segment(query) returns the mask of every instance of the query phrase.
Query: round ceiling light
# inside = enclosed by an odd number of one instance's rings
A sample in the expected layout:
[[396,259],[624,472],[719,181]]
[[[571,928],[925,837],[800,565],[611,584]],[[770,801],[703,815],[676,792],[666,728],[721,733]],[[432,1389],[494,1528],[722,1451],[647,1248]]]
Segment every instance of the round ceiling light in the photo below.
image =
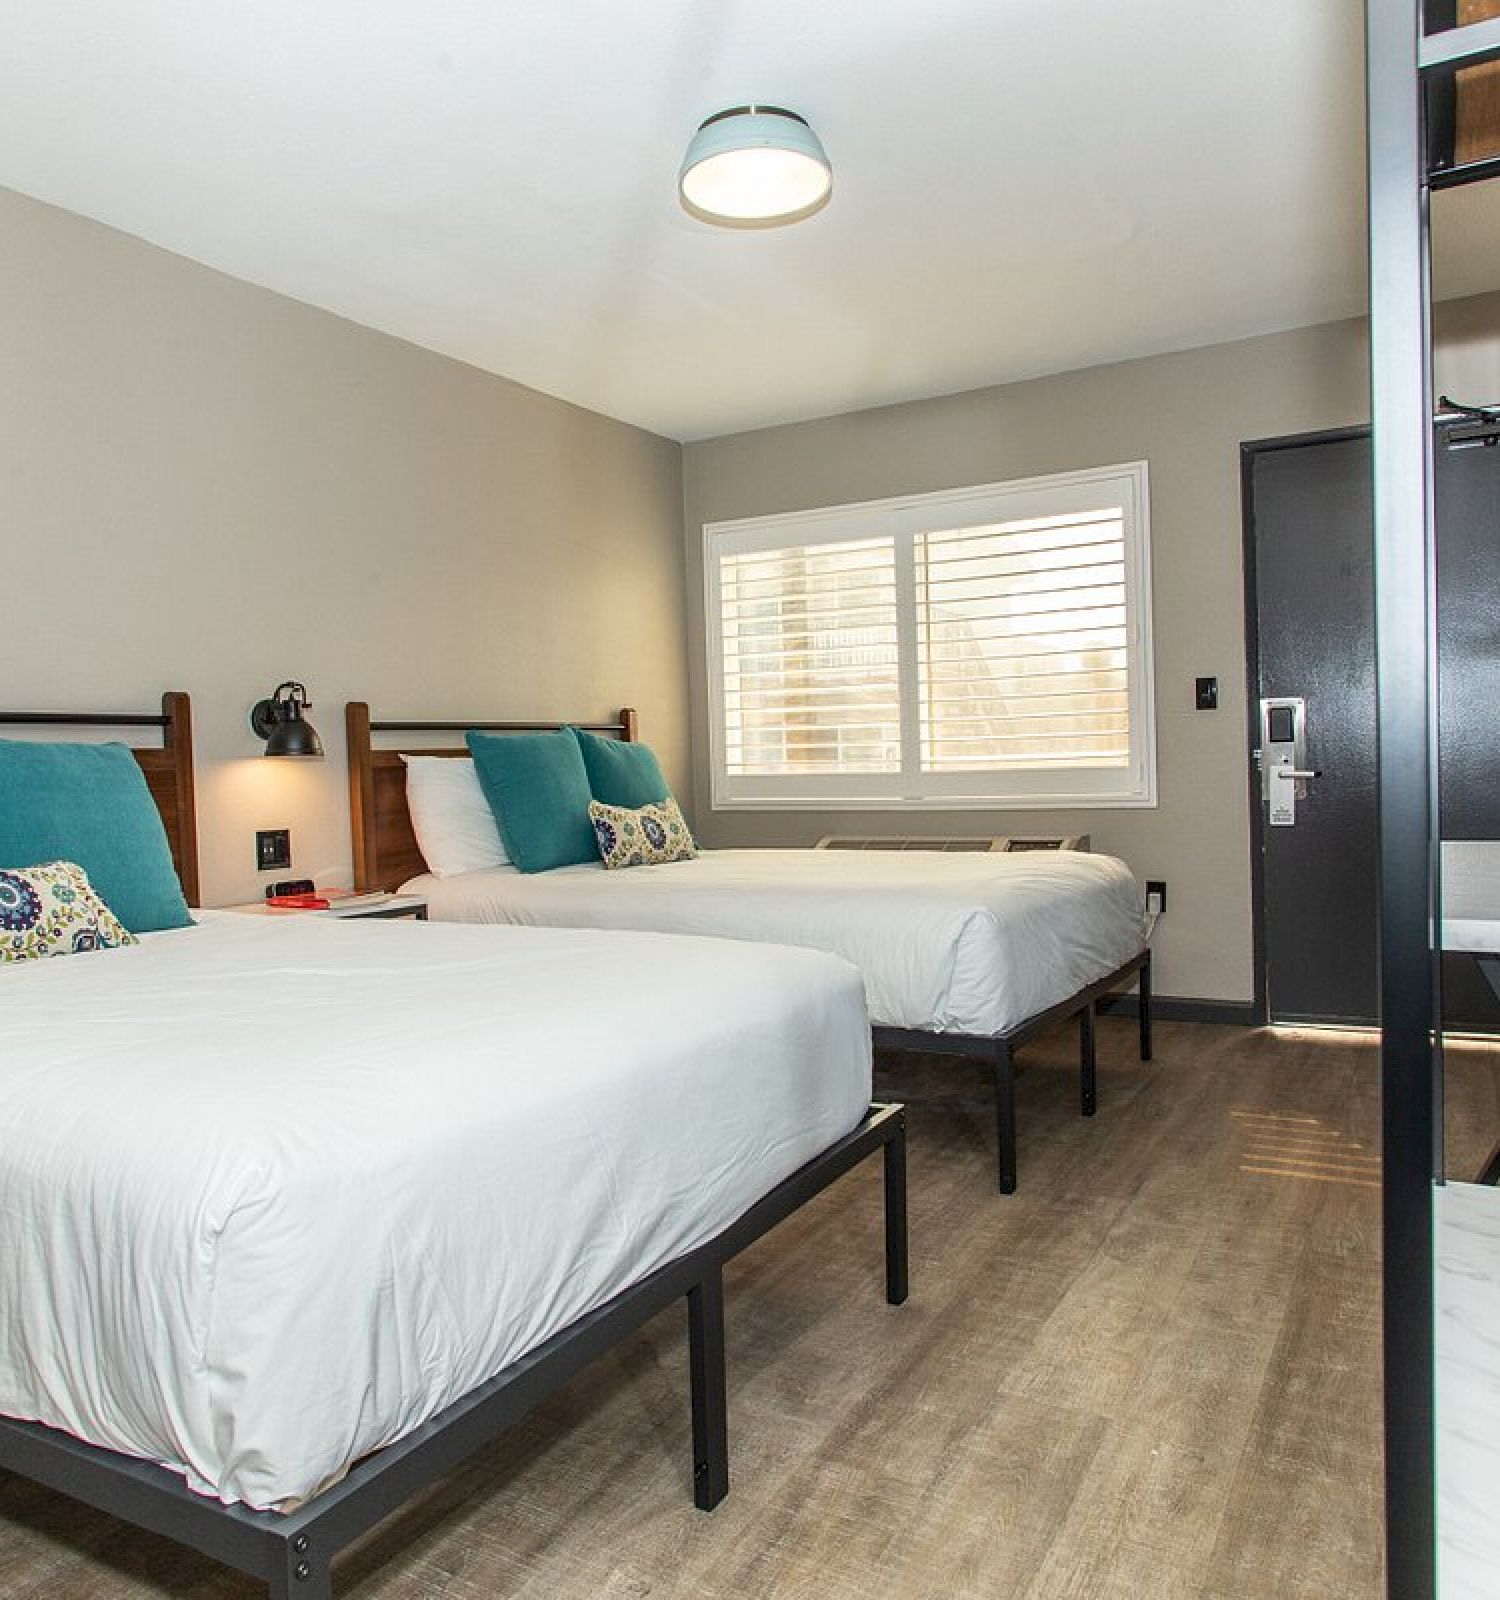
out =
[[782,108],[750,105],[722,111],[704,120],[690,143],[678,179],[683,207],[702,220],[731,227],[769,227],[801,220],[826,206],[832,191],[832,168],[819,140],[804,118]]

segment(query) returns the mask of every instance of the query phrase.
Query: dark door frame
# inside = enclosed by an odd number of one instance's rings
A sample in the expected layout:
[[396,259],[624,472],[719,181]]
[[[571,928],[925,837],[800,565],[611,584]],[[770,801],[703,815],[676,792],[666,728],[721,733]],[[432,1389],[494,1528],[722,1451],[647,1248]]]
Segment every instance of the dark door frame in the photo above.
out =
[[1260,653],[1253,481],[1254,460],[1263,453],[1371,438],[1370,425],[1364,424],[1242,442],[1240,448],[1243,583],[1245,635],[1247,741],[1244,754],[1249,801],[1252,890],[1253,996],[1251,1025],[1264,1026],[1269,1020],[1264,892],[1264,826],[1260,775],[1249,753],[1259,744]]

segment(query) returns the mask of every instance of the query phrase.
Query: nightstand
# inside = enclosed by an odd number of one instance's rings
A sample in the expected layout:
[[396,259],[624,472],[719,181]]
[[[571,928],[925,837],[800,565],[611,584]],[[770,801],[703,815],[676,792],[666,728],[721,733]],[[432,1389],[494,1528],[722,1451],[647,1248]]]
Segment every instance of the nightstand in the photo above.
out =
[[410,894],[393,894],[377,901],[360,903],[341,907],[336,904],[325,910],[303,911],[272,909],[263,902],[253,902],[222,908],[236,913],[284,918],[313,917],[340,920],[381,920],[410,919],[424,922],[428,920],[428,902],[425,896]]

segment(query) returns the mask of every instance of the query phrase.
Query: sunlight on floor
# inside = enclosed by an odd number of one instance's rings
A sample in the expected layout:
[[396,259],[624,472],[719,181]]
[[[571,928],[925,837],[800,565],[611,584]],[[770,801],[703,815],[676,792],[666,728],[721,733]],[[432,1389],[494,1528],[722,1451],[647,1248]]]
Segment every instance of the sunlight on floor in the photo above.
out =
[[1318,1117],[1251,1107],[1232,1107],[1230,1112],[1244,1140],[1238,1168],[1241,1172],[1371,1188],[1379,1187],[1379,1158],[1362,1142],[1325,1123]]

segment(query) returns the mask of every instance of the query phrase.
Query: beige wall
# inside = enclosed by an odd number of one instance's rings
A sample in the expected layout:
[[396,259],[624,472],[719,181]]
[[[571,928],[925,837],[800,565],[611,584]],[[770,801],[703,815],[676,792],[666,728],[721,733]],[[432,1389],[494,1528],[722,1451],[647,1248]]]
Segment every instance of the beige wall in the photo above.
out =
[[[684,450],[685,530],[692,657],[696,816],[699,832],[710,845],[807,844],[826,831],[966,832],[1090,831],[1096,847],[1122,856],[1139,876],[1168,880],[1169,909],[1156,934],[1159,988],[1170,995],[1246,1001],[1253,994],[1239,455],[1241,441],[1356,423],[1368,417],[1364,324],[1348,322],[693,444]],[[1150,463],[1159,806],[1152,810],[900,814],[710,811],[703,656],[701,527],[705,522],[982,483],[1145,458]],[[1439,381],[1470,397],[1500,399],[1500,296],[1441,306]],[[1212,714],[1193,710],[1193,679],[1201,674],[1220,678],[1221,708]]]
[[[191,690],[197,714],[205,901],[217,904],[259,893],[251,839],[256,827],[291,826],[295,871],[329,883],[349,876],[341,704],[360,696],[385,715],[591,717],[633,702],[675,785],[696,795],[696,824],[709,844],[808,842],[832,828],[1087,830],[1141,875],[1168,879],[1171,908],[1158,933],[1163,992],[1235,1000],[1252,994],[1238,448],[1242,440],[1358,422],[1366,412],[1363,325],[1345,323],[680,447],[208,270],[87,221],[0,190],[0,601],[5,615],[2,700],[12,707],[139,709],[169,686]],[[1142,458],[1151,463],[1160,805],[1154,811],[923,814],[711,813],[704,767],[700,528],[703,522]],[[1440,383],[1467,397],[1500,399],[1500,296],[1439,307]],[[327,762],[267,762],[244,722],[248,705],[288,675],[309,683]],[[1221,711],[1191,710],[1193,676],[1221,678]],[[689,679],[698,759],[689,769]]]
[[[290,825],[297,873],[347,882],[350,870],[342,724],[345,699],[367,698],[378,714],[595,718],[632,703],[675,781],[688,778],[679,446],[210,271],[85,220],[0,190],[0,613],[4,619],[0,700],[11,709],[140,709],[169,687],[192,692],[197,724],[205,901],[211,905],[258,894],[253,829]],[[248,706],[288,676],[308,683],[328,759],[320,763],[266,761],[245,722]]]

